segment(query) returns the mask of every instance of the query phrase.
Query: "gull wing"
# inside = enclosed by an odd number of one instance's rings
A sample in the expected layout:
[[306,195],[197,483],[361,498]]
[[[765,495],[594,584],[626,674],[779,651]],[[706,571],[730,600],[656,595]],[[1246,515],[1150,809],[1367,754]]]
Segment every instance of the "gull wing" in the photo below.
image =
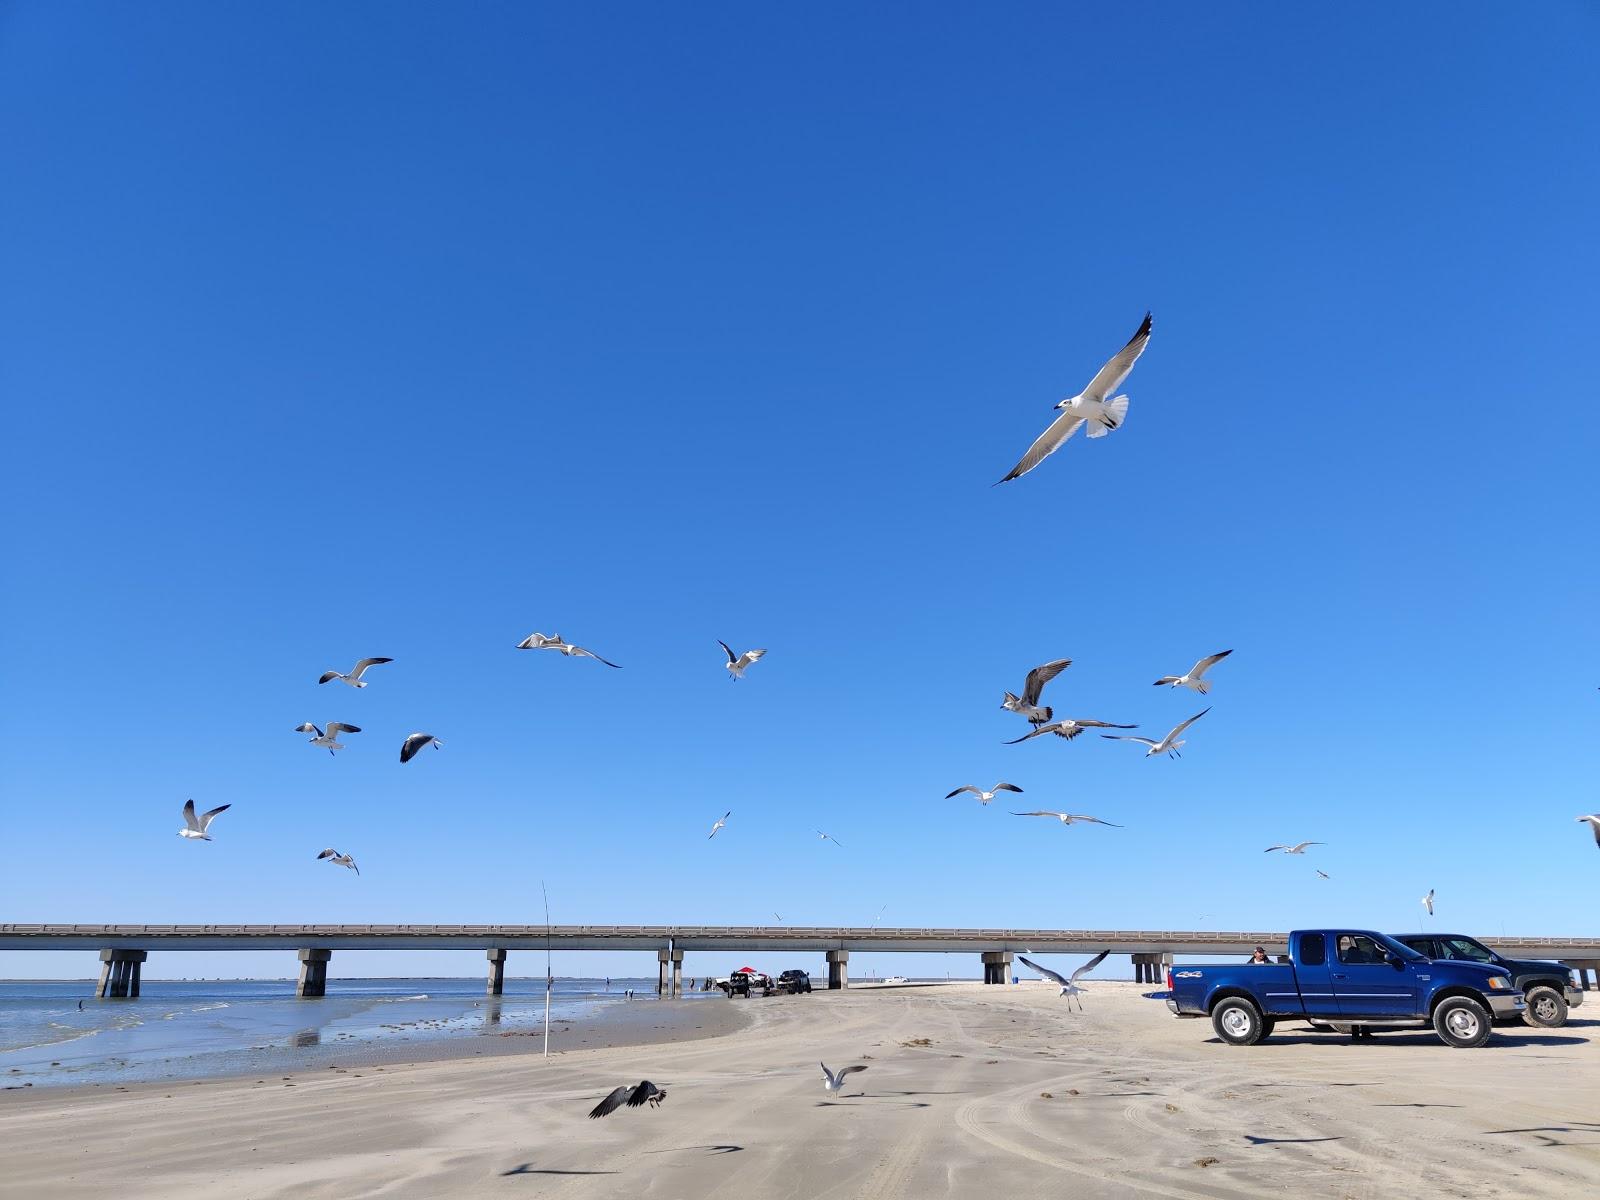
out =
[[543,635],[537,632],[530,634],[530,635],[517,644],[516,648],[521,649],[532,649],[539,648],[542,643]]
[[579,647],[571,647],[573,656],[589,657],[598,661],[609,667],[620,669],[618,664],[605,659],[601,656],[589,650]]
[[1103,366],[1081,393],[1085,399],[1104,401],[1111,396],[1127,377],[1148,345],[1152,324],[1152,315],[1148,311],[1138,329],[1126,345]]
[[407,762],[429,743],[435,740],[430,734],[419,732],[408,736],[403,743],[400,754],[400,761],[403,763]]
[[1023,794],[1023,789],[1014,785],[1002,781],[995,784],[992,790],[996,792],[1003,791],[1007,791],[1019,794]]
[[1597,846],[1600,846],[1600,815],[1587,815],[1578,817],[1577,820],[1581,822],[1585,822],[1589,824],[1594,834]]
[[351,673],[351,678],[358,678],[371,666],[384,664],[394,661],[390,658],[384,657],[372,657],[359,660]]
[[860,1064],[852,1064],[840,1069],[834,1076],[837,1081],[842,1081],[844,1077],[852,1073],[862,1072],[868,1069],[866,1065]]
[[1087,728],[1120,728],[1125,729],[1138,727],[1137,724],[1126,724],[1110,723],[1092,719],[1071,719],[1074,725]]
[[1028,817],[1050,817],[1059,819],[1063,814],[1057,812],[1044,810],[1038,810],[1026,812],[1019,812],[1012,810],[1008,810],[1013,815]]
[[187,828],[198,831],[202,828],[197,819],[194,802],[191,798],[186,803],[183,809],[183,817]]
[[334,679],[342,677],[337,671],[330,670],[324,673],[318,680],[318,684],[324,684]]
[[981,797],[983,791],[973,785],[963,785],[949,793],[944,797],[947,799],[956,797],[964,792],[968,792]]
[[317,855],[317,861],[338,857],[339,852],[333,848],[326,848]]
[[[205,832],[216,816],[230,808],[232,804],[225,804],[205,812],[199,816],[199,823],[197,827],[201,832]],[[185,810],[186,821],[192,815],[193,811],[192,801],[190,801]]]
[[1076,416],[1068,410],[1059,415],[1034,442],[1015,466],[997,483],[1004,483],[1026,474],[1068,441],[1083,423],[1083,418]]
[[632,1089],[627,1084],[614,1089],[593,1108],[588,1114],[589,1119],[596,1119],[606,1116],[615,1111],[628,1101]]
[[743,653],[738,660],[740,664],[747,667],[764,656],[767,652],[766,648],[748,650]]
[[1091,972],[1101,964],[1109,954],[1110,950],[1104,950],[1071,973],[1070,979],[1074,982],[1083,976]]
[[1267,853],[1280,850],[1287,852],[1290,848],[1286,845],[1275,845],[1267,848],[1262,852]]
[[331,722],[327,728],[328,735],[335,737],[341,732],[357,733],[361,732],[361,728],[355,726],[339,722]]
[[1154,686],[1172,685],[1178,682],[1180,677],[1168,676],[1164,676],[1155,681]]
[[1070,981],[1059,973],[1034,962],[1025,956],[1018,955],[1019,960],[1033,970],[1037,972],[1042,976],[1049,979],[1062,986],[1066,986]]
[[1293,848],[1295,852],[1303,852],[1305,848],[1311,845],[1318,845],[1325,844],[1317,841],[1304,841],[1299,843]]
[[1114,735],[1102,734],[1101,736],[1109,740],[1124,740],[1138,742],[1153,749],[1159,744],[1154,740],[1143,736],[1121,735]]
[[1233,650],[1226,650],[1201,659],[1189,671],[1189,678],[1198,679],[1211,667],[1231,654]]
[[1070,659],[1060,659],[1038,666],[1029,671],[1026,677],[1023,692],[1023,700],[1030,706],[1037,706],[1044,686],[1072,664]]
[[1110,827],[1123,828],[1125,827],[1114,823],[1107,822],[1101,819],[1090,815],[1076,814],[1068,814],[1068,818],[1069,822],[1084,822],[1101,824]]
[[[1064,723],[1057,722],[1039,726],[1028,733],[1019,738],[1006,741],[1002,744],[1017,744],[1048,733],[1060,733]],[[1061,736],[1070,738],[1073,734],[1062,732]]]
[[718,644],[721,645],[727,655],[729,665],[735,665],[738,661],[738,656],[736,656],[727,643],[718,639]]
[[1176,738],[1185,730],[1196,721],[1205,715],[1209,711],[1209,707],[1189,718],[1172,729],[1164,740],[1170,741]]
[[319,738],[324,736],[323,731],[314,724],[307,722],[295,728],[294,732],[312,733]]
[[626,1104],[631,1107],[638,1107],[644,1104],[653,1095],[659,1091],[650,1081],[644,1080],[636,1086],[626,1100]]

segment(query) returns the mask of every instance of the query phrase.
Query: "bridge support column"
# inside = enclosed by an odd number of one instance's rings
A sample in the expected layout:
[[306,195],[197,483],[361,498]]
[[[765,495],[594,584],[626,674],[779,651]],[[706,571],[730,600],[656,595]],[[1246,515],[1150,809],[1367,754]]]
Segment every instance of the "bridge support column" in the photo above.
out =
[[95,994],[97,998],[138,998],[140,991],[140,979],[141,965],[147,958],[147,952],[142,950],[120,949],[105,949],[100,952],[102,967],[100,978]]
[[299,950],[298,955],[301,964],[296,994],[300,998],[317,998],[324,997],[326,992],[327,965],[331,958],[331,950],[325,949],[308,948]]
[[1013,953],[1009,951],[982,952],[981,958],[984,968],[984,984],[1005,984],[1009,981],[1013,958]]
[[658,949],[658,979],[657,996],[661,997],[667,994],[668,964],[671,960],[671,947]]
[[1154,984],[1163,982],[1163,963],[1170,957],[1158,952],[1133,953],[1132,956],[1136,982],[1143,984]]
[[670,951],[671,973],[671,985],[670,996],[675,999],[683,997],[683,980],[682,976],[684,953],[681,949],[674,948]]
[[826,950],[825,955],[828,966],[828,990],[839,990],[848,988],[848,968],[849,950]]
[[504,988],[505,966],[508,953],[505,949],[488,949],[486,953],[488,962],[487,975],[487,994],[491,996],[502,996]]

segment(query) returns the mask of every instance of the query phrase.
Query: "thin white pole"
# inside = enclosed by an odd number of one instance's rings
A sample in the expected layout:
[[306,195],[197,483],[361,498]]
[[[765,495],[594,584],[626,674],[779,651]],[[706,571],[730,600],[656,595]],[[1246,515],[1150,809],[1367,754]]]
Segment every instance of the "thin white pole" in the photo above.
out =
[[553,977],[551,970],[551,931],[547,889],[543,880],[541,880],[541,889],[544,899],[547,933],[547,966],[543,1050],[543,1056],[547,1058],[549,1053],[551,996]]

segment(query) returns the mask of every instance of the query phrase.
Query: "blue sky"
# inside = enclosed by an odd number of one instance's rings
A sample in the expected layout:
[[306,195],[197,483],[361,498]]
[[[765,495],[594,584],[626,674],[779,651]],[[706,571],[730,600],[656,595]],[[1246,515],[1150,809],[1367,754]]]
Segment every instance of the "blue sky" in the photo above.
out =
[[[0,390],[8,400],[3,472],[0,919],[30,921],[540,922],[542,878],[559,922],[871,924],[1117,928],[1415,927],[1433,886],[1441,925],[1482,935],[1594,933],[1600,854],[1573,816],[1599,808],[1593,762],[1599,700],[1593,328],[1600,314],[1593,8],[1278,10],[902,7],[212,6],[0,5]],[[1075,659],[1046,695],[1061,713],[1167,728],[1205,703],[1149,681],[1231,646],[1183,761],[1153,760],[1099,738],[1000,745],[1023,730],[997,703],[1036,662]],[[989,487],[1151,309],[1156,322],[1122,431],[1068,447],[1019,482]],[[1090,812],[1127,828],[1059,828],[942,795],[1006,777],[1028,806]],[[150,975],[290,973],[288,954],[152,959]],[[482,969],[479,954],[339,956],[335,974]],[[511,649],[535,628],[593,646],[624,670]],[[91,956],[0,954],[0,975],[88,974]],[[188,798],[231,805],[210,845],[173,837]],[[304,720],[363,726],[336,760],[290,732]],[[360,694],[315,679],[366,654],[394,657]],[[727,681],[716,638],[771,651],[742,684]],[[883,957],[852,968],[977,974],[973,961]],[[558,961],[561,972],[651,970],[643,957],[592,955]],[[446,744],[402,768],[399,740],[419,728]],[[354,852],[361,878],[312,860],[325,844]],[[1326,841],[1303,860],[1260,853],[1280,839]],[[739,965],[702,955],[691,974]]]

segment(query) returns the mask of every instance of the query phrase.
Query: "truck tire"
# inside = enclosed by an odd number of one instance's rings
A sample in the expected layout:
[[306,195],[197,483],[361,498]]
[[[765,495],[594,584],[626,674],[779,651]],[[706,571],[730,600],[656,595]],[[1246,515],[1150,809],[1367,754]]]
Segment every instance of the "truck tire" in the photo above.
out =
[[1212,1011],[1212,1021],[1215,1032],[1224,1041],[1233,1045],[1247,1046],[1256,1044],[1266,1036],[1270,1028],[1256,1005],[1244,997],[1230,996],[1219,1002]]
[[1548,984],[1536,984],[1527,990],[1525,998],[1526,1004],[1523,1019],[1530,1027],[1557,1028],[1565,1025],[1568,1018],[1568,1006],[1561,991]]
[[1464,996],[1448,996],[1434,1008],[1432,1023],[1439,1038],[1453,1048],[1479,1048],[1488,1041],[1492,1031],[1492,1022],[1489,1012],[1478,1000]]

